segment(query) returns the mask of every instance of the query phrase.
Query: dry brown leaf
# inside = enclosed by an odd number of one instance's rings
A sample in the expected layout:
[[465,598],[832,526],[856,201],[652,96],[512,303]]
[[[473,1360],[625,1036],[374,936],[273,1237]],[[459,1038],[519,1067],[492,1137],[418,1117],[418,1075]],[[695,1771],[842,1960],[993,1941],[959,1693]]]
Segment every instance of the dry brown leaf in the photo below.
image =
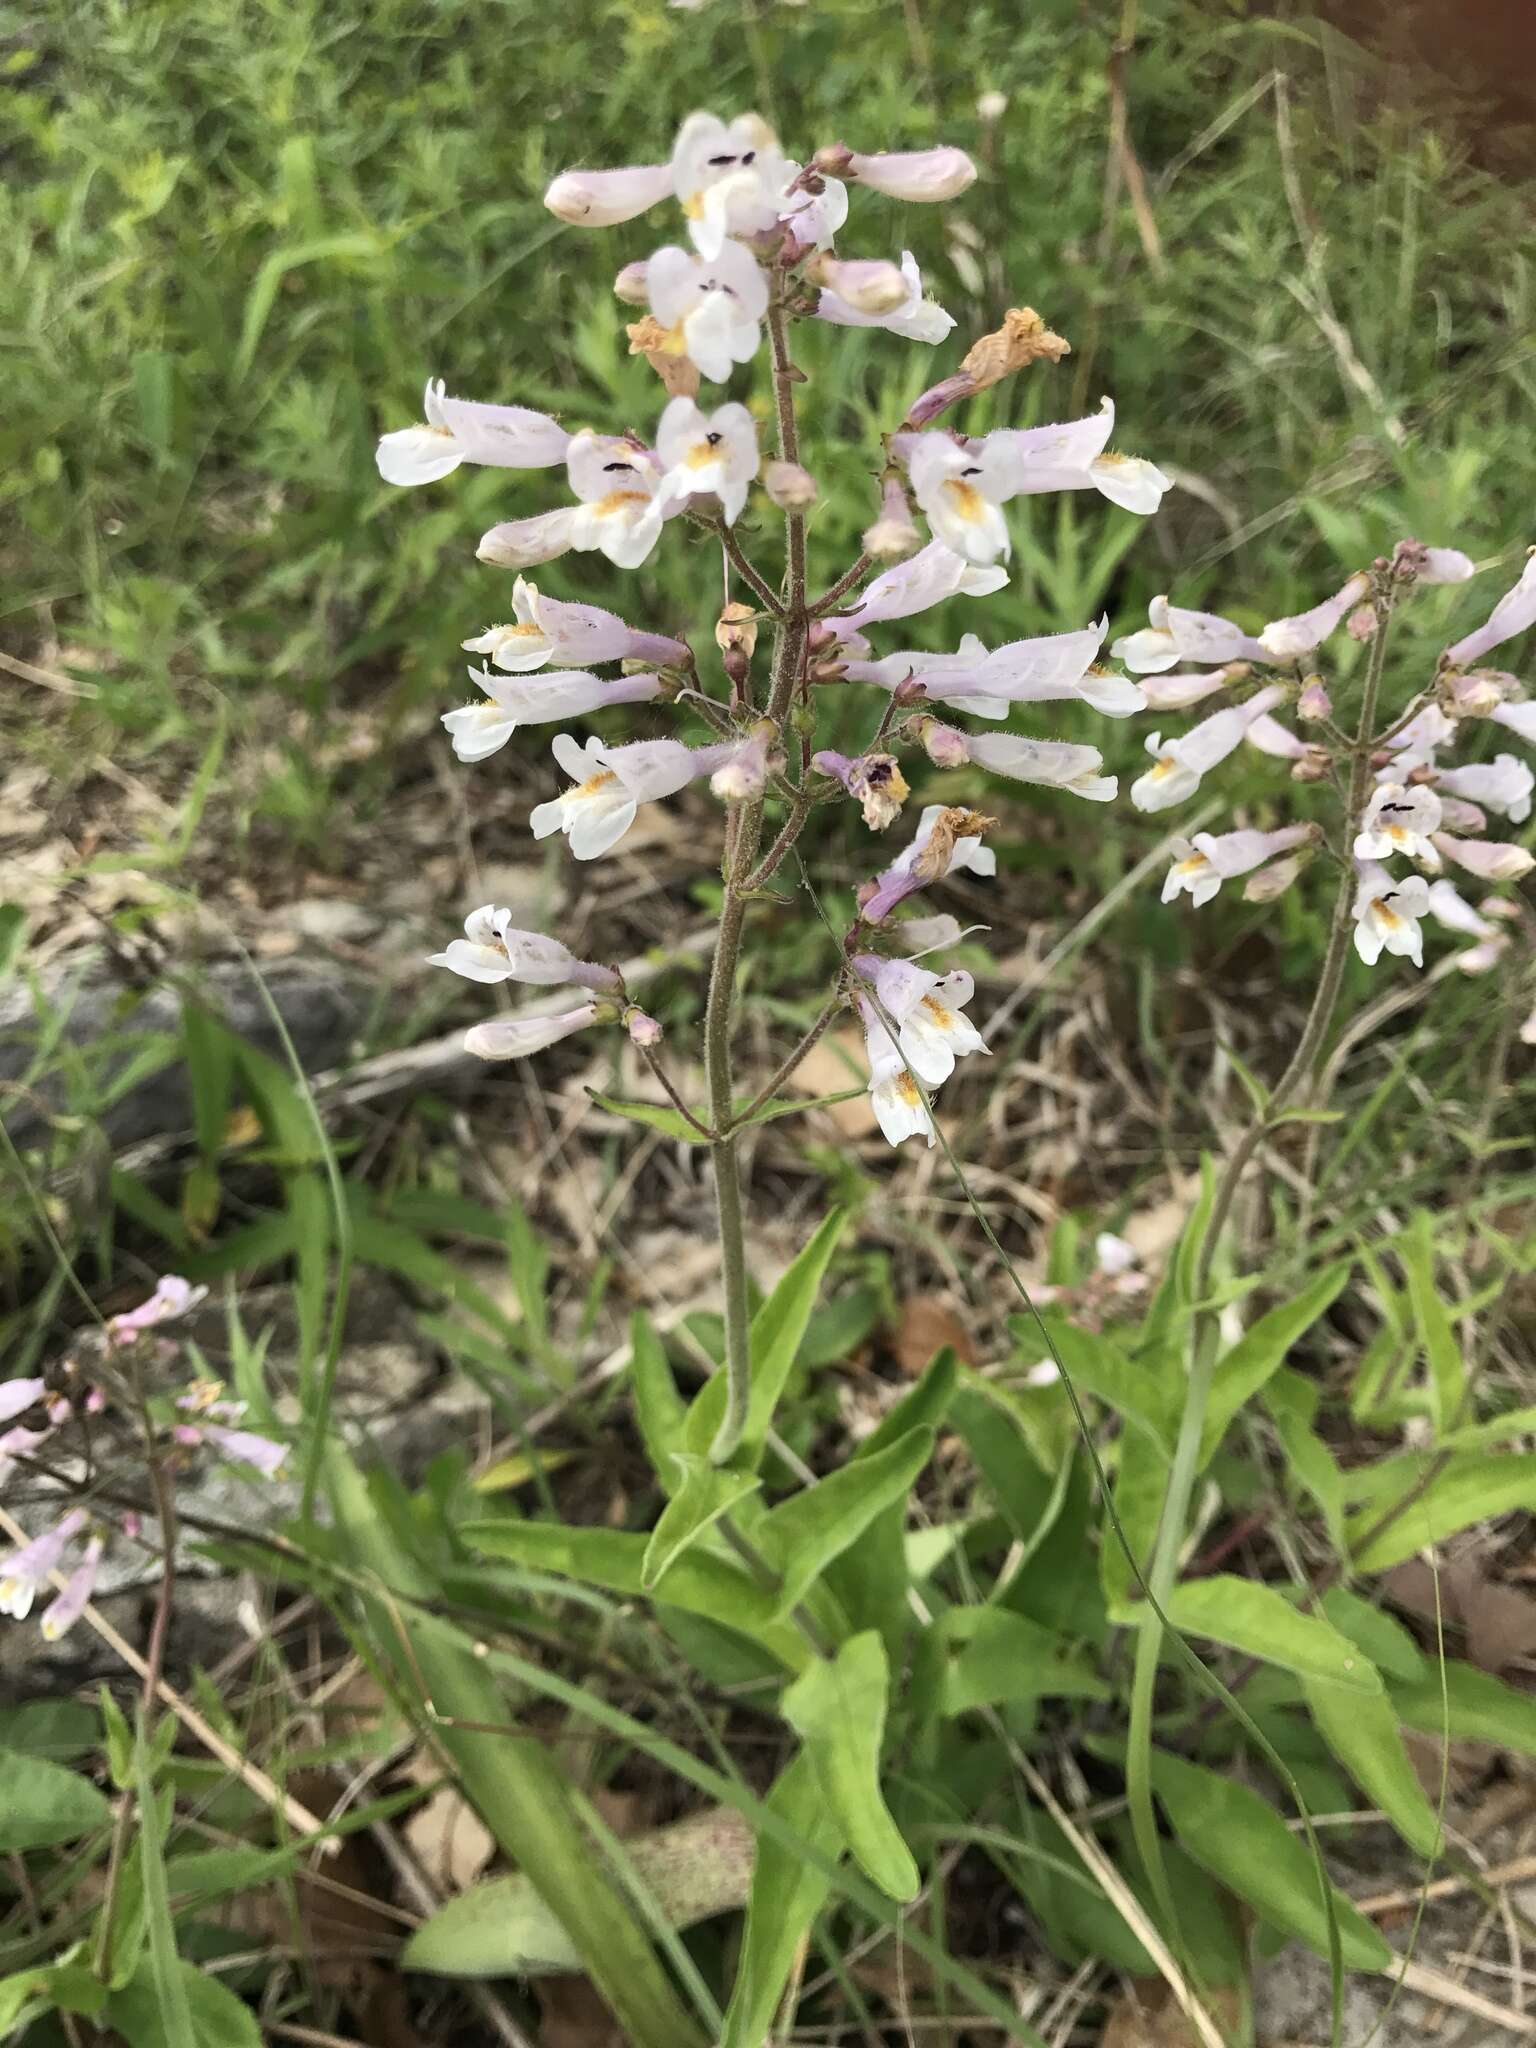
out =
[[[1114,2004],[1101,2037],[1100,2048],[1201,2048],[1201,2036],[1175,2000],[1167,1984],[1161,1978],[1137,1980]],[[1239,1995],[1235,1988],[1217,1988],[1204,1995],[1203,2003],[1225,2038],[1236,2039],[1241,2007]]]
[[892,1352],[902,1372],[914,1377],[922,1373],[939,1350],[950,1346],[962,1363],[973,1366],[979,1361],[968,1331],[941,1296],[928,1294],[908,1297],[901,1302],[891,1341]]
[[471,1805],[454,1787],[443,1785],[412,1813],[403,1826],[402,1835],[436,1888],[453,1896],[468,1888],[485,1871],[496,1851],[496,1842]]
[[[863,1056],[863,1034],[855,1029],[847,1028],[829,1033],[811,1051],[797,1069],[789,1085],[796,1093],[814,1096],[837,1094],[864,1081],[867,1071]],[[864,1137],[878,1129],[878,1120],[865,1092],[844,1102],[830,1106],[823,1112],[846,1137]]]
[[1440,1567],[1438,1574],[1419,1558],[1407,1560],[1385,1575],[1385,1589],[1396,1604],[1434,1626],[1438,1615],[1442,1623],[1465,1630],[1467,1657],[1481,1669],[1495,1675],[1536,1651],[1536,1597],[1514,1584],[1489,1576],[1487,1555],[1469,1551]]

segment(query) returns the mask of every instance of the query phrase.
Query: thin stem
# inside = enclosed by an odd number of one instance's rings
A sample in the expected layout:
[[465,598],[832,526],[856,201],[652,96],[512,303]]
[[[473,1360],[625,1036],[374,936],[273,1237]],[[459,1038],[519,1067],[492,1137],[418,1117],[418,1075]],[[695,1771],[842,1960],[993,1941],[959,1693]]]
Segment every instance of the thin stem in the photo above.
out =
[[[1149,1772],[1152,1715],[1163,1633],[1159,1615],[1173,1588],[1200,1456],[1219,1343],[1218,1321],[1206,1305],[1216,1251],[1247,1167],[1294,1097],[1309,1085],[1337,1004],[1350,944],[1355,877],[1347,863],[1340,877],[1325,955],[1313,1001],[1293,1056],[1267,1102],[1230,1155],[1219,1181],[1193,1275],[1190,1372],[1161,1518],[1147,1578],[1149,1596],[1139,1620],[1129,1715],[1127,1784],[1133,1832],[1160,1906],[1176,1925],[1151,1799]],[[1371,737],[1384,665],[1392,603],[1391,587],[1378,604],[1378,628],[1372,647],[1353,752],[1345,818],[1346,843],[1364,804],[1370,776]]]
[[874,558],[868,552],[862,552],[849,569],[820,597],[809,608],[812,617],[818,618],[836,607],[839,601],[856,586],[874,565]]
[[780,598],[746,555],[732,528],[722,520],[711,523],[732,566],[748,585],[767,611],[776,619],[783,617],[784,608]]
[[651,1047],[641,1046],[640,1050],[645,1061],[673,1105],[692,1129],[705,1139],[713,1139],[714,1133],[689,1108],[664,1068],[659,1058]]
[[840,989],[830,1000],[790,1053],[759,1092],[735,1120],[738,1126],[749,1123],[798,1067],[819,1041],[842,1005],[843,998]]
[[743,883],[743,891],[749,894],[761,888],[781,864],[796,842],[816,799],[803,791],[797,791],[789,814],[780,832],[760,861]]

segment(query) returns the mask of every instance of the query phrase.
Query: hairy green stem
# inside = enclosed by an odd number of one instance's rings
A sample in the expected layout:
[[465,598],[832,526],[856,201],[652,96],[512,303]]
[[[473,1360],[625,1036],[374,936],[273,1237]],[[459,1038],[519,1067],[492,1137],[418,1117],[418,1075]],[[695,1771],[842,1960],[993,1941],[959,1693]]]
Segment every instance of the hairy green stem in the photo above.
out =
[[[1160,1907],[1172,1928],[1178,1926],[1160,1846],[1150,1788],[1151,1726],[1163,1635],[1159,1614],[1173,1589],[1195,1481],[1219,1346],[1218,1321],[1206,1304],[1216,1250],[1248,1166],[1293,1099],[1308,1088],[1332,1021],[1350,947],[1355,877],[1347,861],[1341,872],[1324,960],[1313,1001],[1291,1060],[1268,1099],[1230,1155],[1220,1179],[1194,1269],[1189,1379],[1157,1536],[1146,1579],[1149,1593],[1137,1638],[1129,1713],[1127,1789],[1134,1837]],[[1372,737],[1385,659],[1392,600],[1390,588],[1378,608],[1378,628],[1371,650],[1352,755],[1344,825],[1347,844],[1363,808],[1370,780]]]
[[[717,1135],[712,1149],[721,1258],[727,1392],[726,1409],[710,1452],[712,1462],[723,1465],[734,1454],[745,1428],[750,1402],[751,1367],[742,1180],[737,1132],[731,1129],[733,1101],[732,1046],[735,988],[750,883],[762,836],[764,800],[760,793],[738,805],[729,842],[724,899],[705,1013],[704,1053],[711,1122]],[[799,512],[786,513],[786,583],[777,620],[767,716],[782,728],[801,674],[807,627],[805,521]],[[796,375],[790,358],[783,300],[776,297],[767,314],[780,457],[798,462],[798,438],[794,402]]]

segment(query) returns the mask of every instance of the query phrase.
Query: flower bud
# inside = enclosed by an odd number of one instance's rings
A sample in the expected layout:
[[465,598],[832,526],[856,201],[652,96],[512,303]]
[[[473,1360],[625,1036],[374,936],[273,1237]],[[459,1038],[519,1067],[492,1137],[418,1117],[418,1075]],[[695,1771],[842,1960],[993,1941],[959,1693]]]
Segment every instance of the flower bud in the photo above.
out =
[[772,747],[779,734],[770,720],[759,720],[742,740],[736,743],[727,742],[721,750],[724,756],[710,779],[710,787],[715,795],[726,801],[741,801],[760,794],[770,773],[782,765],[782,756]]
[[966,733],[945,725],[935,719],[918,720],[919,734],[929,759],[936,767],[950,769],[965,765],[970,760],[970,746]]
[[1008,96],[998,89],[989,89],[978,96],[976,103],[976,114],[983,123],[991,124],[1001,119],[1008,106]]
[[1244,900],[1255,903],[1269,902],[1286,892],[1297,879],[1304,864],[1304,856],[1297,854],[1285,857],[1257,870],[1246,879],[1243,890]]
[[1294,761],[1291,771],[1291,779],[1301,783],[1317,783],[1326,778],[1330,766],[1326,749],[1309,746],[1304,754]]
[[662,1041],[663,1033],[659,1022],[632,1004],[624,1013],[622,1020],[631,1042],[641,1048],[651,1048]]
[[1467,799],[1441,794],[1442,819],[1445,826],[1453,832],[1479,834],[1485,831],[1487,826],[1487,814],[1476,804]]
[[648,277],[648,262],[640,258],[627,264],[617,273],[613,282],[613,292],[623,303],[645,307],[649,302]]
[[964,151],[954,146],[941,146],[919,151],[858,154],[839,146],[842,168],[834,169],[830,151],[817,152],[817,167],[859,183],[894,198],[912,203],[934,203],[952,199],[968,188],[977,178],[976,166]]
[[908,559],[922,546],[922,536],[913,520],[904,482],[897,472],[888,472],[883,484],[880,514],[862,536],[862,549],[876,560],[893,563]]
[[1307,677],[1303,683],[1297,701],[1297,714],[1304,721],[1318,721],[1330,717],[1332,709],[1331,698],[1321,677],[1315,674]]
[[1376,611],[1371,604],[1365,603],[1352,610],[1345,621],[1345,629],[1350,638],[1358,642],[1366,642],[1377,632],[1378,622]]
[[858,313],[875,316],[891,312],[904,305],[909,296],[909,286],[898,266],[885,259],[840,260],[826,252],[813,258],[805,270],[809,280],[834,292],[848,306]]
[[815,479],[798,463],[776,460],[768,462],[762,473],[762,484],[770,500],[781,509],[792,512],[801,512],[808,509],[817,501],[818,489]]

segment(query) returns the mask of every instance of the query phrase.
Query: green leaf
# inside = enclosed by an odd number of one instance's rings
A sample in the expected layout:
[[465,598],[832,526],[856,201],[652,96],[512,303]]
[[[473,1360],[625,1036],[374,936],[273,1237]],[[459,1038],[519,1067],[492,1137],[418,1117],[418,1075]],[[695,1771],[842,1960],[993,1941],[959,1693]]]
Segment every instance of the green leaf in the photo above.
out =
[[883,1509],[903,1500],[932,1453],[935,1432],[929,1427],[913,1429],[885,1450],[849,1463],[816,1485],[806,1487],[776,1506],[758,1525],[754,1538],[782,1580],[775,1611],[780,1617],[799,1602],[832,1560],[848,1549]]
[[1397,1250],[1407,1283],[1409,1301],[1417,1333],[1427,1359],[1437,1424],[1448,1425],[1458,1412],[1465,1384],[1464,1363],[1452,1322],[1436,1288],[1434,1274],[1434,1223],[1427,1210],[1414,1214],[1408,1231],[1398,1241]]
[[684,1474],[682,1484],[664,1509],[650,1537],[642,1560],[641,1579],[643,1591],[653,1591],[679,1559],[746,1495],[757,1491],[761,1483],[757,1475],[713,1466],[705,1459],[679,1452],[675,1461]]
[[[1536,1509],[1536,1453],[1509,1454],[1456,1453],[1423,1485],[1424,1460],[1413,1458],[1391,1461],[1399,1469],[1392,1493],[1351,1518],[1345,1534],[1356,1548],[1352,1562],[1359,1570],[1382,1571],[1467,1526],[1519,1508]],[[1409,1503],[1375,1535],[1370,1535],[1386,1510],[1404,1499]]]
[[1335,1301],[1349,1277],[1352,1261],[1344,1260],[1322,1272],[1292,1300],[1262,1315],[1216,1364],[1201,1442],[1201,1467],[1209,1461],[1229,1425],[1247,1400],[1260,1390],[1282,1364],[1290,1350]]
[[1337,1552],[1344,1552],[1343,1475],[1329,1448],[1310,1426],[1318,1403],[1318,1391],[1314,1384],[1288,1368],[1283,1368],[1272,1377],[1261,1396],[1273,1422],[1291,1475],[1313,1497],[1322,1511],[1329,1538]]
[[780,1712],[801,1737],[821,1794],[853,1856],[872,1882],[894,1899],[905,1901],[915,1897],[921,1884],[919,1871],[884,1803],[878,1778],[887,1711],[889,1674],[884,1644],[875,1630],[845,1640],[832,1660],[816,1658],[782,1696]]
[[[776,1837],[763,1833],[759,1841],[730,2001],[726,2010],[720,2048],[762,2048],[807,1933],[826,1898],[830,1882],[824,1871],[808,1858],[790,1852]],[[804,1836],[808,1845],[830,1859],[840,1847],[842,1835],[823,1798],[818,1778],[806,1754],[795,1756],[779,1776],[765,1803],[783,1821]]]
[[122,1791],[131,1783],[134,1767],[134,1737],[126,1718],[104,1682],[97,1690],[102,1714],[104,1743],[109,1774],[115,1787]]
[[[1174,1418],[1167,1385],[1151,1360],[1141,1356],[1134,1361],[1102,1333],[1090,1333],[1058,1316],[1047,1314],[1041,1317],[1048,1347],[1079,1392],[1087,1392],[1148,1435],[1166,1459],[1171,1456]],[[1039,1356],[1041,1337],[1033,1317],[1015,1316],[1009,1318],[1010,1331],[1029,1356]]]
[[131,2048],[247,2048],[262,2048],[264,2038],[252,2009],[214,1975],[172,1955],[165,1979],[155,1976],[152,1957],[146,1955],[130,1982],[112,1994],[105,2009],[106,2020]]
[[637,1422],[657,1479],[669,1494],[675,1491],[681,1479],[674,1455],[682,1448],[687,1406],[678,1391],[662,1340],[644,1311],[636,1309],[631,1319],[631,1381]]
[[1322,1617],[1299,1613],[1276,1588],[1228,1574],[1215,1574],[1175,1585],[1163,1605],[1169,1621],[1179,1631],[1211,1639],[1243,1653],[1356,1693],[1381,1693],[1381,1677],[1360,1650]]
[[13,972],[26,935],[26,912],[22,906],[13,902],[0,903],[0,981],[8,979]]
[[1217,1182],[1214,1159],[1208,1154],[1202,1154],[1200,1162],[1200,1191],[1181,1234],[1173,1262],[1178,1302],[1187,1312],[1197,1301],[1196,1282],[1214,1209]]
[[[847,1221],[846,1210],[832,1210],[788,1268],[752,1320],[749,1349],[752,1380],[747,1422],[733,1463],[756,1466],[776,1408],[807,1327],[829,1263]],[[689,1408],[684,1447],[700,1455],[707,1455],[724,1414],[727,1385],[723,1370],[706,1382]]]
[[1323,1594],[1320,1605],[1327,1619],[1361,1649],[1386,1679],[1415,1684],[1425,1675],[1425,1660],[1407,1629],[1391,1615],[1344,1587],[1335,1584]]
[[[482,1880],[432,1914],[408,1941],[399,1959],[405,1968],[455,1977],[537,1976],[581,1971],[581,1960],[568,1934],[522,1872]],[[740,1819],[730,1810],[716,1807],[626,1840],[623,1848],[637,1882],[644,1886],[667,1925],[683,1930],[722,1912],[739,1909],[747,1899],[752,1867],[752,1844]]]
[[[1118,1464],[1111,1497],[1121,1530],[1144,1578],[1157,1534],[1168,1482],[1168,1460],[1160,1449],[1143,1431],[1124,1431],[1118,1447]],[[1099,1548],[1099,1566],[1106,1603],[1113,1618],[1120,1623],[1135,1623],[1139,1613],[1134,1601],[1140,1590],[1117,1532],[1106,1525]]]
[[1429,1801],[1410,1760],[1399,1730],[1399,1716],[1385,1694],[1362,1697],[1337,1686],[1304,1679],[1303,1688],[1312,1717],[1330,1750],[1364,1792],[1369,1803],[1380,1808],[1415,1852],[1428,1860],[1436,1856],[1441,1848],[1441,1830],[1434,1805]]
[[[134,1793],[138,1820],[137,1843],[141,1855],[146,1949],[138,1970],[118,1997],[131,2000],[133,1984],[140,1983],[161,2029],[154,2037],[125,2026],[114,2012],[113,2023],[133,2043],[154,2041],[157,2048],[203,2048],[195,2028],[188,1979],[201,1973],[185,1969],[178,1958],[163,1856],[163,1832],[170,1810],[163,1821],[153,1782],[153,1765],[145,1728],[141,1723],[135,1743]],[[260,2037],[252,2026],[252,2037],[259,2047]]]
[[62,1696],[48,1699],[38,1699],[0,1709],[0,1749],[56,1762],[67,1762],[99,1747],[102,1729],[97,1711],[82,1701]]
[[[615,1098],[588,1087],[586,1092],[593,1103],[604,1111],[655,1129],[670,1137],[691,1145],[708,1144],[712,1142],[707,1130],[700,1132],[678,1111],[665,1105]],[[708,1116],[701,1116],[699,1120],[708,1127]]]
[[942,1633],[948,1657],[943,1684],[943,1713],[951,1717],[980,1706],[1052,1696],[1108,1698],[1110,1688],[1095,1674],[1090,1658],[1068,1646],[1050,1630],[1010,1610],[988,1606],[951,1608],[943,1618]]
[[86,1778],[37,1756],[0,1748],[0,1853],[26,1851],[73,1841],[111,1822],[111,1806],[99,1789]]
[[1447,1733],[1451,1740],[1479,1741],[1536,1758],[1536,1699],[1462,1661],[1446,1660],[1442,1667],[1427,1668],[1419,1682],[1392,1687],[1391,1698],[1403,1725],[1438,1739]]
[[[1298,1938],[1325,1958],[1329,1953],[1327,1913],[1320,1894],[1318,1872],[1306,1843],[1293,1834],[1267,1800],[1248,1788],[1167,1753],[1154,1750],[1151,1761],[1153,1786],[1179,1842],[1193,1858],[1272,1925]],[[1336,1887],[1330,1887],[1344,1965],[1354,1969],[1385,1970],[1394,1954],[1380,1933]]]

